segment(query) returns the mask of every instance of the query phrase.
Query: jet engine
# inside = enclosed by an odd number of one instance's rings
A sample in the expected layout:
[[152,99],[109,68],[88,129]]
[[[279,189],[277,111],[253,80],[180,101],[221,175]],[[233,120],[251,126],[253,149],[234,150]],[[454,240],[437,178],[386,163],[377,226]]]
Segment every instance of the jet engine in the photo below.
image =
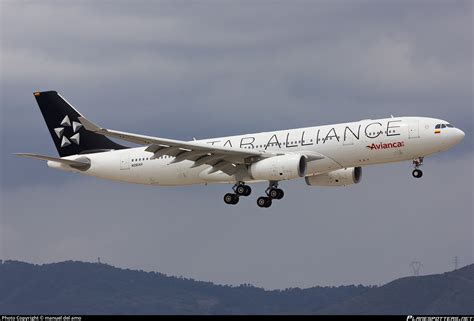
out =
[[268,180],[270,181],[287,180],[305,176],[307,164],[306,157],[302,155],[294,154],[287,154],[285,155],[269,157],[254,163],[249,168],[249,175],[256,180]]
[[346,168],[337,170],[322,174],[311,176],[305,178],[307,185],[314,186],[344,186],[359,183],[362,173],[361,167]]

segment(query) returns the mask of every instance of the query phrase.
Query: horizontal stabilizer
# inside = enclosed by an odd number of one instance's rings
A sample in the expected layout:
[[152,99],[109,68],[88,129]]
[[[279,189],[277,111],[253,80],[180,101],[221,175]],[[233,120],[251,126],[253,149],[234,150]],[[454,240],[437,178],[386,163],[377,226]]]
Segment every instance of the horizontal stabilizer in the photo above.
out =
[[77,169],[83,170],[87,170],[90,166],[90,161],[88,158],[84,157],[80,157],[80,159],[75,160],[71,160],[67,159],[48,156],[30,153],[16,153],[15,155],[23,157],[38,159],[42,160],[51,161],[67,165]]

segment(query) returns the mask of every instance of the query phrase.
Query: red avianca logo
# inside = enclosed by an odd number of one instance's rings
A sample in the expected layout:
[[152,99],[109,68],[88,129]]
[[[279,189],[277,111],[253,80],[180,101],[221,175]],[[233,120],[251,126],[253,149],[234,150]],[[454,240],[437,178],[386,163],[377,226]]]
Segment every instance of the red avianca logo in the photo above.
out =
[[379,144],[372,143],[371,145],[367,145],[366,147],[372,150],[389,149],[393,148],[397,148],[404,147],[404,141],[399,141],[401,142],[385,143],[377,143]]

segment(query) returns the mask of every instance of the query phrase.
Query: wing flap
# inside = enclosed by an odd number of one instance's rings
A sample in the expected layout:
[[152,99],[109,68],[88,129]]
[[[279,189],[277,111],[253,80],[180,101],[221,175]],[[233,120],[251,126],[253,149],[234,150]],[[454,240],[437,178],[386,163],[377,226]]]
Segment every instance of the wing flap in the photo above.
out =
[[229,170],[231,165],[232,167],[232,163],[226,162],[228,161],[221,160],[217,162],[212,166],[212,169],[207,173],[210,174],[211,174],[220,170],[226,169],[229,168]]

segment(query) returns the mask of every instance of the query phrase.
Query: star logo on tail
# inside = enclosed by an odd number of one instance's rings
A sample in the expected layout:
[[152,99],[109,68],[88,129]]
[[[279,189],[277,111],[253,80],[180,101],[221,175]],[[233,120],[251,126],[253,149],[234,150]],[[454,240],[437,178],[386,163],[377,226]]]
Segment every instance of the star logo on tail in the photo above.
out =
[[[66,115],[61,122],[59,127],[54,128],[54,131],[61,142],[61,148],[67,147],[68,146],[72,144],[79,145],[80,143],[80,133],[78,132],[83,126],[81,123],[74,121],[71,122],[69,117]],[[72,130],[72,135],[66,138],[65,131],[66,128],[71,128]]]

